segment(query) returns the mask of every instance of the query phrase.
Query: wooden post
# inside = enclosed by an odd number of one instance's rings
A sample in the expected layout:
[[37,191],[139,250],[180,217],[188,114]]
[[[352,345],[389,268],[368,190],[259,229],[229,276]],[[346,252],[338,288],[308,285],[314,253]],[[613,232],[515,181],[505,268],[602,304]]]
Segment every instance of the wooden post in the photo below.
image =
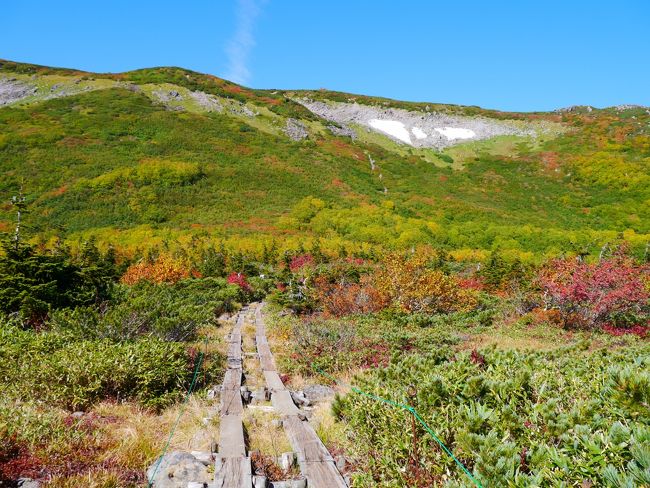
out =
[[[418,441],[417,424],[416,417],[414,411],[411,411],[412,437],[412,454],[411,465],[412,469],[415,474],[419,471]],[[417,397],[417,390],[414,385],[410,385],[408,390],[409,400],[409,406],[414,409],[416,405]]]

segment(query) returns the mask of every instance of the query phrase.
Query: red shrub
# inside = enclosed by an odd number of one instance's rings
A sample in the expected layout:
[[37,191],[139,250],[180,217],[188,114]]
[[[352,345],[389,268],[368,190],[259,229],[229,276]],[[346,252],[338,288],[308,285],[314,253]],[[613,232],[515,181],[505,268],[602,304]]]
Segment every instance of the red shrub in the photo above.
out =
[[538,280],[543,292],[543,299],[547,309],[557,309],[565,326],[578,327],[602,327],[606,325],[628,328],[637,325],[647,324],[650,317],[649,299],[650,295],[648,287],[649,271],[648,266],[635,266],[630,259],[620,253],[610,258],[602,260],[596,264],[590,264],[573,260],[554,260],[540,272]]
[[293,257],[289,265],[291,272],[295,272],[306,266],[313,266],[314,262],[314,257],[310,254],[303,254]]
[[243,290],[241,291],[250,292],[252,289],[250,285],[247,281],[246,276],[242,273],[233,272],[228,276],[227,281],[228,283],[237,285]]
[[11,484],[21,477],[28,477],[39,478],[42,467],[42,462],[30,452],[26,445],[18,441],[15,435],[10,436],[0,430],[0,486],[12,486]]

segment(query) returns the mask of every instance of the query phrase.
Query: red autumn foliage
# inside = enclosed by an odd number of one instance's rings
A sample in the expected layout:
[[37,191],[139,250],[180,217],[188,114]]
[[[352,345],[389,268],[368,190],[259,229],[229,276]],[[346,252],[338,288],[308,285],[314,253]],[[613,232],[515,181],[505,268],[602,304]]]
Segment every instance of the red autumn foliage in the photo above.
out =
[[458,280],[458,284],[461,288],[469,290],[483,291],[485,288],[485,284],[481,278],[476,276],[471,276],[466,278],[461,278]]
[[650,271],[649,267],[635,265],[631,259],[620,252],[610,258],[602,260],[594,265],[576,260],[554,260],[539,273],[538,282],[543,292],[543,299],[547,309],[558,310],[564,326],[583,328],[602,327],[629,328],[636,326],[647,326],[650,319],[650,309],[649,305],[650,295],[649,287]]
[[639,337],[643,338],[647,336],[650,330],[650,326],[646,325],[636,325],[629,328],[624,328],[616,327],[609,325],[603,326],[603,330],[608,333],[615,336],[620,336],[628,334],[636,335]]
[[310,254],[302,254],[294,257],[292,259],[289,266],[291,271],[295,272],[307,266],[314,266],[314,257]]
[[246,276],[242,273],[233,272],[228,276],[227,281],[228,283],[238,285],[242,291],[249,292],[253,289],[247,281]]
[[11,484],[21,477],[30,477],[35,478],[39,477],[43,462],[31,453],[25,444],[18,441],[15,435],[10,436],[5,433],[0,432],[0,465],[0,486],[12,486]]

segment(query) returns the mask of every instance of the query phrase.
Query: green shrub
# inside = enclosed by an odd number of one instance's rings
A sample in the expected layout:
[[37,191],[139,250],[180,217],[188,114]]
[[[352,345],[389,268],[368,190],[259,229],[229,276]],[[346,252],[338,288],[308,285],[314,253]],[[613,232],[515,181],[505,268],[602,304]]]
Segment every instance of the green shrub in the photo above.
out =
[[[362,390],[401,403],[409,402],[406,395],[408,384],[417,386],[417,398],[413,401],[418,412],[459,459],[463,461],[484,486],[580,486],[588,482],[593,486],[642,486],[650,480],[648,457],[650,412],[647,407],[650,401],[650,350],[647,345],[634,349],[589,351],[587,343],[550,352],[524,352],[489,350],[450,354],[440,350],[428,355],[410,355],[363,376],[357,383]],[[411,440],[409,415],[403,410],[393,408],[364,396],[352,393],[335,403],[335,412],[346,419],[354,433],[360,457],[366,459],[375,479],[385,480],[385,486],[407,486],[403,469],[409,462]],[[440,450],[432,438],[420,429],[420,461],[424,469],[438,476],[452,472],[452,486],[466,486],[467,480],[449,457]],[[611,484],[613,479],[625,482]]]
[[117,400],[135,400],[147,407],[158,408],[168,405],[179,398],[191,375],[191,360],[185,345],[151,338],[132,342],[116,343],[110,340],[75,340],[73,336],[54,332],[35,333],[31,331],[24,331],[10,324],[4,324],[0,330],[0,381],[4,396],[25,400],[36,398],[45,403],[56,405],[73,410],[86,408],[95,402],[109,398]]
[[113,292],[113,303],[103,308],[85,307],[63,310],[52,313],[49,325],[52,330],[66,332],[80,338],[93,339],[110,339],[116,341],[128,341],[144,336],[170,341],[187,341],[196,339],[199,327],[215,324],[218,316],[224,312],[233,310],[240,293],[236,286],[228,285],[224,279],[214,278],[184,280],[175,284],[162,284],[156,285],[145,281],[133,286],[118,285]]

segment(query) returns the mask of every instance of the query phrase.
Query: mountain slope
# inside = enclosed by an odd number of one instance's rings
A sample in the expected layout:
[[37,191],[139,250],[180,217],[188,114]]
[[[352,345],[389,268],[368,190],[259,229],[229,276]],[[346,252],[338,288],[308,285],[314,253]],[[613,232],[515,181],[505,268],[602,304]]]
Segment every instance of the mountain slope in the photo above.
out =
[[[641,107],[534,114],[505,113],[469,107],[403,102],[323,91],[252,90],[214,77],[176,68],[156,68],[118,74],[96,74],[0,61],[0,194],[5,202],[23,186],[31,204],[28,220],[32,232],[46,237],[95,235],[128,248],[194,235],[228,240],[229,245],[251,247],[273,238],[289,248],[320,237],[325,248],[381,246],[406,247],[426,243],[453,249],[460,256],[497,247],[526,259],[563,252],[587,252],[624,237],[638,254],[643,252],[650,232],[650,114]],[[12,210],[8,203],[0,208],[0,229],[11,230]]]

